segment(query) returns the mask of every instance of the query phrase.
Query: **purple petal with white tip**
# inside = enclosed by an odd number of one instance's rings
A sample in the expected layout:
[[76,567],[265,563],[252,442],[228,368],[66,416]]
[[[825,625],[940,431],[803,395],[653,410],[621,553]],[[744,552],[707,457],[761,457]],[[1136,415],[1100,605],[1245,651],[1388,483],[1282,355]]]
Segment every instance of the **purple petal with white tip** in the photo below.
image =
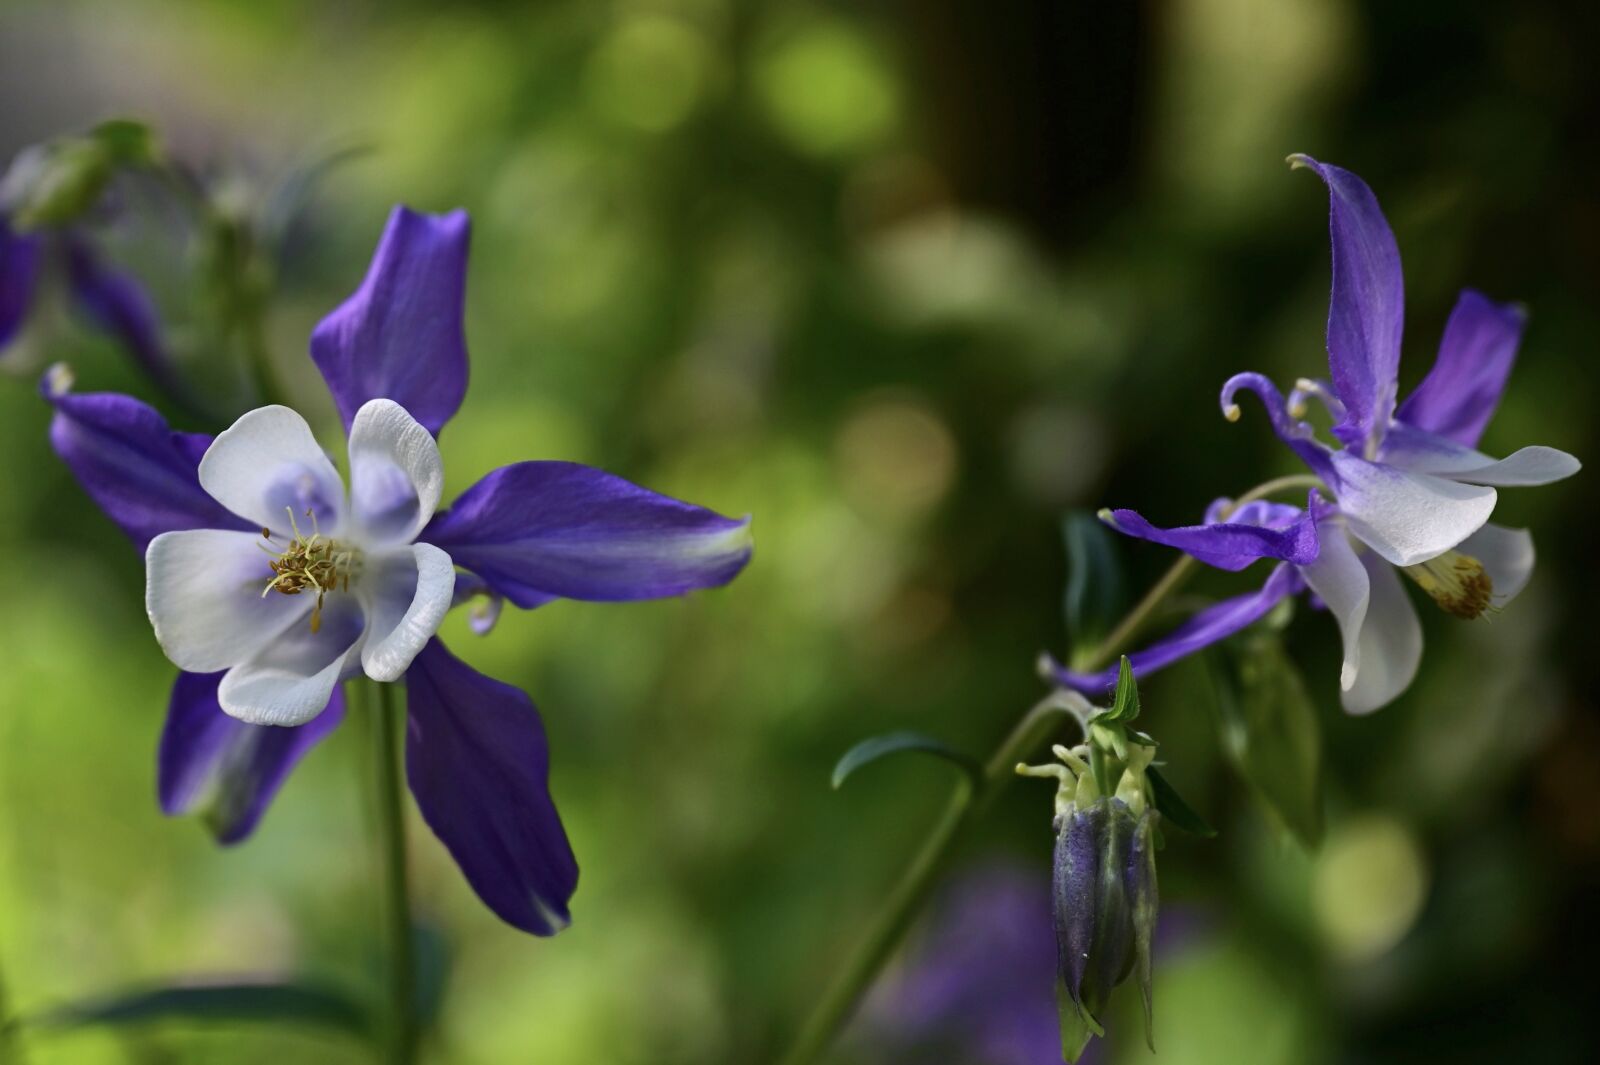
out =
[[544,461],[520,463],[492,471],[423,529],[420,539],[444,549],[456,564],[474,572],[496,592],[523,608],[540,605],[552,595],[590,601],[629,601],[672,596],[728,583],[751,557],[750,521],[726,518],[706,509],[658,494],[603,471],[574,463]]
[[1503,459],[1497,459],[1448,438],[1397,421],[1391,427],[1379,456],[1381,461],[1410,472],[1432,474],[1464,483],[1504,487],[1545,485],[1564,479],[1578,472],[1582,465],[1574,456],[1553,448],[1537,445],[1522,448]]
[[578,868],[548,788],[549,747],[539,715],[526,693],[470,669],[434,638],[414,660],[406,677],[408,721],[406,760],[409,785],[425,821],[445,845],[482,901],[508,924],[535,935],[552,935],[569,924],[568,902],[577,885]]
[[[1283,599],[1302,590],[1303,584],[1293,564],[1280,563],[1257,591],[1219,602],[1198,612],[1182,625],[1145,648],[1128,656],[1135,675],[1142,677],[1233,635],[1259,620]],[[1051,672],[1057,683],[1089,695],[1102,695],[1115,688],[1119,667],[1111,667],[1097,673],[1086,673],[1069,670],[1057,663],[1052,663]]]
[[74,393],[55,386],[59,373],[48,374],[41,390],[56,410],[50,429],[51,444],[92,500],[132,539],[141,554],[151,540],[164,532],[202,528],[251,529],[200,488],[197,472],[199,462],[212,440],[207,436],[173,431],[154,409],[130,397],[113,393]]
[[1355,174],[1304,155],[1290,156],[1291,166],[1311,168],[1326,183],[1330,196],[1330,232],[1332,248],[1332,286],[1327,334],[1330,370],[1334,389],[1347,410],[1344,418],[1334,428],[1334,434],[1348,446],[1361,450],[1367,441],[1382,434],[1393,412],[1403,324],[1404,296],[1401,262],[1394,236],[1371,189]]
[[341,693],[336,689],[323,712],[305,725],[286,728],[245,724],[224,712],[217,700],[217,690],[222,674],[180,673],[173,690],[158,755],[158,798],[162,811],[171,816],[201,811],[219,844],[237,843],[250,835],[295,764],[341,722],[345,710]]
[[14,231],[5,217],[0,214],[0,353],[6,348],[20,331],[31,309],[38,282],[42,258],[42,239],[36,234],[19,234]]
[[370,400],[384,398],[396,401],[435,436],[459,407],[466,392],[468,367],[463,325],[463,308],[470,228],[467,213],[458,210],[445,215],[424,215],[398,205],[392,212],[361,287],[317,326],[311,338],[311,355],[327,382],[347,431],[361,407]]
[[[1315,560],[1318,553],[1318,540],[1312,508],[1299,512],[1293,523],[1281,528],[1230,520],[1200,525],[1167,529],[1156,527],[1132,510],[1120,509],[1111,512],[1108,524],[1124,534],[1180,550],[1200,561],[1224,570],[1237,571],[1264,557],[1304,565]],[[1315,505],[1316,496],[1313,492],[1311,506]],[[1253,512],[1247,517],[1256,517],[1261,512]]]
[[1436,361],[1418,388],[1398,407],[1397,419],[1469,447],[1475,446],[1497,406],[1517,354],[1526,320],[1524,312],[1514,305],[1496,303],[1475,290],[1463,290],[1446,325]]

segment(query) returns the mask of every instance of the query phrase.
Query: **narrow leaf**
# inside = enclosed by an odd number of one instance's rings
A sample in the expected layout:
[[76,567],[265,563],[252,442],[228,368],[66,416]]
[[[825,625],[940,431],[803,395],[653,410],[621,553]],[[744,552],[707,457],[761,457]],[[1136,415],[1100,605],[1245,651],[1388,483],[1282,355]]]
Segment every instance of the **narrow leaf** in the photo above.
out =
[[1101,721],[1116,721],[1127,722],[1136,719],[1140,712],[1140,698],[1129,659],[1125,654],[1120,661],[1118,678],[1112,707],[1108,713],[1100,718]]
[[373,1030],[364,1006],[338,990],[309,984],[287,983],[218,983],[178,985],[130,990],[68,1004],[21,1019],[21,1025],[34,1030],[61,1030],[106,1026],[119,1027],[167,1021],[206,1023],[256,1022],[294,1024],[332,1029],[365,1039]]
[[1150,784],[1155,807],[1174,826],[1189,833],[1208,838],[1216,836],[1216,830],[1188,805],[1176,790],[1154,766],[1146,768],[1146,777]]
[[1080,657],[1092,651],[1111,630],[1124,606],[1124,584],[1113,535],[1095,515],[1085,510],[1072,510],[1065,515],[1062,526],[1068,571],[1064,608],[1073,665],[1081,665]]
[[832,787],[838,789],[857,769],[888,756],[906,752],[912,752],[930,755],[943,759],[961,769],[975,789],[982,783],[983,768],[977,760],[925,734],[912,731],[899,731],[869,738],[855,745],[840,758],[832,773]]
[[1216,708],[1223,749],[1260,801],[1308,848],[1320,843],[1323,827],[1321,782],[1322,738],[1314,707],[1302,679],[1274,633],[1257,631],[1229,652],[1214,652],[1206,656],[1212,672]]

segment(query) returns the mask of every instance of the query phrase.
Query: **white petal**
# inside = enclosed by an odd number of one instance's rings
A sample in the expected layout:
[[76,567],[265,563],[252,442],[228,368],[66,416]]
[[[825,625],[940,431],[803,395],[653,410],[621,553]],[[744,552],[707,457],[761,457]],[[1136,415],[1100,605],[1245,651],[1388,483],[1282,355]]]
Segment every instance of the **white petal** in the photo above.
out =
[[336,591],[326,598],[319,631],[312,633],[308,622],[292,627],[248,661],[229,670],[220,683],[217,696],[224,711],[251,724],[285,726],[299,725],[321,714],[341,676],[358,661],[365,623],[365,614],[353,595]]
[[261,594],[273,576],[260,534],[221,530],[188,530],[163,533],[150,542],[146,552],[147,581],[146,607],[158,641],[169,659],[185,671],[210,673],[246,661],[309,612],[313,600],[303,596],[288,596],[277,593]]
[[1354,683],[1342,695],[1342,707],[1351,714],[1369,713],[1391,702],[1407,688],[1416,674],[1422,653],[1422,631],[1415,611],[1395,570],[1371,552],[1360,557],[1369,577],[1370,599],[1360,637],[1360,667]]
[[1460,544],[1458,550],[1480,560],[1492,582],[1491,602],[1494,607],[1502,607],[1513,599],[1525,586],[1531,576],[1535,562],[1535,551],[1532,537],[1527,530],[1513,529],[1489,523]]
[[1483,525],[1493,511],[1497,497],[1494,488],[1468,485],[1430,474],[1410,472],[1385,464],[1366,461],[1344,451],[1331,456],[1338,481],[1338,507],[1346,517],[1350,531],[1394,565],[1410,566],[1432,558],[1456,546]]
[[246,520],[281,534],[290,532],[289,513],[293,511],[296,523],[305,523],[307,510],[314,512],[318,528],[325,534],[336,530],[342,513],[343,485],[333,465],[317,443],[307,423],[298,413],[284,406],[268,406],[248,412],[217,437],[200,461],[198,475],[202,488],[222,505]]
[[1573,455],[1545,446],[1525,447],[1500,460],[1441,436],[1397,422],[1386,437],[1381,461],[1412,472],[1434,474],[1465,483],[1498,486],[1537,486],[1561,480],[1578,472],[1582,465]]
[[1316,561],[1300,569],[1310,588],[1325,602],[1340,628],[1345,652],[1341,675],[1341,688],[1348,692],[1355,683],[1361,663],[1362,632],[1369,605],[1369,580],[1367,570],[1357,556],[1344,530],[1335,522],[1319,523],[1320,552]]
[[455,570],[449,555],[431,544],[416,544],[378,556],[369,556],[360,582],[369,617],[368,638],[360,658],[367,676],[385,682],[398,680],[439,627],[454,598]]
[[396,545],[410,543],[432,516],[438,504],[443,484],[442,465],[436,439],[400,405],[388,399],[372,399],[362,406],[352,422],[349,440],[353,512],[371,539]]

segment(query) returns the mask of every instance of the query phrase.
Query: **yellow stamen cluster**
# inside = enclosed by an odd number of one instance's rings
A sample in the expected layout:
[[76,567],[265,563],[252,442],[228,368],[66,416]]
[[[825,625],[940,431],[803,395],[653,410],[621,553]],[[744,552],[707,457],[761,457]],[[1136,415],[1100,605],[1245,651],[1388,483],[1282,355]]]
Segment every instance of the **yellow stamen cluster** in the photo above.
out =
[[[315,512],[307,510],[307,515],[313,519],[313,533],[308,537],[303,536],[290,509],[289,518],[293,537],[281,553],[267,552],[274,555],[269,563],[274,575],[263,590],[262,598],[274,590],[286,595],[296,595],[308,590],[315,590],[317,598],[309,620],[313,634],[320,630],[320,619],[325,594],[338,588],[348,591],[350,579],[360,562],[360,553],[320,534],[315,528]],[[263,539],[275,547],[270,529],[262,528]]]
[[1490,610],[1493,590],[1492,580],[1477,558],[1453,550],[1420,564],[1403,568],[1404,572],[1422,588],[1445,612],[1466,620],[1477,619]]

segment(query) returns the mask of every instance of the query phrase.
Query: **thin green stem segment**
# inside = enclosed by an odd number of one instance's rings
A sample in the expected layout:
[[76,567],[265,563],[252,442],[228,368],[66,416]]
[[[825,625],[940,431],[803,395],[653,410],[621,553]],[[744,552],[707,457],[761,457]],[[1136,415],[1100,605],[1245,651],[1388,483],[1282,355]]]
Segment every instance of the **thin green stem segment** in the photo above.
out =
[[397,699],[398,685],[365,681],[371,691],[364,708],[369,719],[377,833],[379,838],[382,886],[381,914],[385,938],[384,1058],[385,1065],[413,1065],[417,1060],[418,1034],[414,1009],[415,970],[408,886],[404,811],[399,763],[402,715]]
[[[871,923],[808,1016],[781,1063],[785,1065],[811,1065],[833,1043],[924,904],[952,852],[952,845],[963,829],[979,818],[1015,778],[1014,767],[1060,728],[1064,715],[1082,722],[1072,696],[1056,691],[1029,710],[986,761],[982,783],[975,789],[965,777]],[[1195,560],[1183,555],[1098,645],[1078,662],[1086,673],[1105,668],[1193,572]],[[1297,474],[1265,482],[1236,499],[1227,512],[1282,491],[1321,486],[1318,478]]]

